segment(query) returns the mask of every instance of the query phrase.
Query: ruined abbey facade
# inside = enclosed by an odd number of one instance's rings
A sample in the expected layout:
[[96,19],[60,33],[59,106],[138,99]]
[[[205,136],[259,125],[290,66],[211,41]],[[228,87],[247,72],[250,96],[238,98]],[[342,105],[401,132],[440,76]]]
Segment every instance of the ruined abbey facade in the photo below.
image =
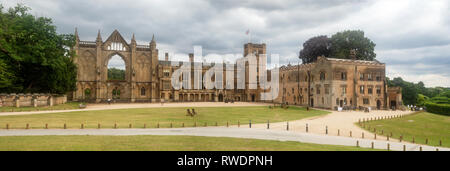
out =
[[[78,68],[76,90],[69,96],[72,100],[79,101],[104,102],[110,99],[121,102],[162,102],[205,101],[241,101],[258,102],[263,91],[261,88],[249,89],[249,79],[247,74],[245,80],[245,89],[226,89],[206,89],[202,87],[195,89],[184,89],[176,90],[172,87],[171,80],[172,74],[182,65],[174,66],[166,52],[164,60],[159,59],[154,36],[148,45],[137,45],[134,34],[129,44],[116,29],[104,42],[99,32],[96,41],[80,41],[77,31],[75,31],[76,41],[74,48],[76,55],[74,61]],[[390,108],[401,105],[401,90],[387,88],[385,81],[385,64],[375,61],[363,61],[348,59],[339,59],[319,57],[316,63],[280,67],[279,78],[278,98],[264,102],[279,103],[286,103],[296,105],[307,105],[320,108],[335,109],[339,107],[370,107],[382,109]],[[120,56],[125,63],[125,80],[108,80],[108,64],[110,59],[116,55]],[[244,47],[244,57],[251,53],[255,55],[257,60],[257,68],[259,63],[265,60],[261,54],[266,54],[266,44],[246,43]],[[203,74],[213,66],[204,63],[201,69],[193,67],[190,75],[194,78],[195,73]],[[189,61],[192,67],[195,63],[193,54],[189,54]],[[235,84],[239,80],[235,70],[233,79]],[[223,83],[225,88],[227,71],[223,73]],[[263,67],[257,69],[258,73],[266,70],[264,62]],[[245,70],[249,70],[247,64]]]

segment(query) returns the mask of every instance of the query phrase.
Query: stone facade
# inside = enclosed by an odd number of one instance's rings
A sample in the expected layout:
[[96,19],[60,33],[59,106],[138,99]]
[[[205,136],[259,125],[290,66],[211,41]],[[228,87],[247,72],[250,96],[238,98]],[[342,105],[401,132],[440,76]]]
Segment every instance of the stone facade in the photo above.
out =
[[[104,102],[110,99],[125,102],[150,102],[191,101],[223,101],[227,100],[242,101],[258,101],[261,89],[250,90],[248,89],[243,90],[235,88],[230,90],[205,89],[204,87],[188,89],[174,90],[171,85],[171,78],[174,71],[180,68],[181,63],[177,66],[173,66],[166,52],[165,60],[158,60],[158,51],[154,37],[148,45],[137,45],[134,35],[128,44],[116,29],[106,41],[102,41],[99,31],[96,41],[80,41],[77,31],[75,31],[76,41],[74,48],[77,56],[74,60],[78,68],[76,90],[71,95],[73,100],[77,101],[82,100],[96,102]],[[118,55],[125,61],[125,80],[121,81],[114,81],[108,80],[107,75],[108,70],[107,65],[113,55]],[[266,45],[249,43],[244,46],[244,55],[251,53],[255,54],[257,61],[261,61],[259,54],[266,54]],[[195,68],[194,58],[193,54],[189,54],[192,71],[190,75],[192,80],[197,72],[203,74],[214,65],[211,64],[202,64],[201,69]],[[224,74],[222,82],[224,87],[226,82],[226,64],[223,64]],[[120,91],[120,95],[113,94],[113,91]],[[235,76],[233,79],[236,85],[237,80]],[[194,82],[191,82],[191,87],[194,87]],[[236,70],[233,74],[236,76]],[[246,80],[248,83],[248,75]]]
[[[401,91],[392,91],[391,88],[387,88],[385,81],[385,64],[377,61],[364,61],[360,60],[327,58],[322,56],[315,62],[308,64],[297,65],[293,66],[289,65],[280,68],[280,84],[279,95],[275,102],[309,106],[335,110],[339,107],[346,109],[353,109],[365,107],[370,107],[373,109],[383,109],[392,108],[393,104],[397,106],[401,106]],[[389,91],[389,97],[387,94]]]
[[[76,30],[76,44],[74,48],[77,55],[75,62],[78,67],[77,84],[77,89],[72,95],[73,100],[89,100],[102,103],[108,99],[127,102],[172,102],[195,101],[224,101],[228,100],[258,102],[263,91],[257,84],[257,89],[249,89],[250,84],[248,72],[250,68],[255,67],[258,75],[260,71],[267,71],[265,56],[259,54],[266,54],[266,44],[258,44],[248,43],[244,45],[243,55],[255,54],[258,66],[250,66],[246,62],[245,69],[245,89],[238,89],[236,85],[241,78],[237,77],[239,71],[235,69],[232,73],[225,72],[227,64],[215,64],[223,65],[224,73],[221,79],[224,87],[228,78],[227,74],[233,74],[234,89],[207,89],[203,86],[196,88],[193,81],[189,83],[193,89],[184,89],[176,90],[172,87],[171,80],[174,71],[181,68],[181,62],[170,61],[166,52],[164,60],[159,60],[154,37],[148,45],[138,45],[133,34],[130,44],[126,42],[116,29],[105,42],[98,33],[96,42],[80,41]],[[387,109],[394,105],[401,106],[401,92],[395,89],[389,90],[385,83],[385,64],[377,61],[366,61],[347,59],[339,59],[319,57],[317,61],[313,63],[291,66],[291,65],[280,67],[278,97],[270,102],[309,106],[330,109],[336,109],[340,107],[351,109],[363,107],[370,107],[374,109]],[[113,55],[119,55],[125,62],[125,81],[111,81],[107,79],[107,65]],[[214,65],[194,62],[194,54],[189,54],[191,68],[190,75],[192,81],[197,74],[203,75]],[[119,95],[112,93],[115,91],[121,91]],[[262,60],[262,69],[259,64]],[[195,65],[202,65],[196,68]],[[270,81],[270,74],[267,75]]]

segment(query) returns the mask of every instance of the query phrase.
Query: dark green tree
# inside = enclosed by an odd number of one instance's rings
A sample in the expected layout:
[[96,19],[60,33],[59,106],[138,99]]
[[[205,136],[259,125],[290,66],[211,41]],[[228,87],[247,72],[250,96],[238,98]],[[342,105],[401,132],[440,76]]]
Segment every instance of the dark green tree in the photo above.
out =
[[5,12],[1,6],[0,21],[0,59],[0,70],[4,70],[0,76],[0,81],[5,82],[0,88],[0,92],[30,93],[31,92],[64,94],[75,89],[76,77],[76,67],[72,60],[75,54],[70,48],[74,46],[75,40],[74,35],[63,35],[56,33],[56,28],[53,24],[51,18],[41,17],[36,17],[28,13],[29,8],[19,4],[15,8],[10,8]]
[[308,39],[303,45],[303,49],[300,51],[299,56],[303,63],[309,63],[317,61],[317,57],[323,55],[327,57],[343,59],[349,59],[351,50],[356,50],[356,59],[361,60],[366,60],[371,61],[375,59],[376,55],[374,49],[376,45],[368,38],[364,36],[364,32],[360,30],[351,30],[347,31],[339,32],[335,34],[330,38],[326,36],[318,36]]
[[331,41],[330,40],[327,36],[319,36],[308,39],[303,45],[303,49],[300,51],[299,56],[303,63],[309,63],[317,61],[317,57],[323,55],[328,57],[330,54]]
[[374,51],[376,44],[368,38],[364,36],[364,32],[360,30],[350,30],[346,31],[335,33],[331,38],[331,57],[336,58],[345,59],[349,59],[350,50],[355,49],[356,51],[356,59],[363,60],[371,61],[375,59],[376,55]]
[[125,80],[125,70],[114,68],[108,68],[108,80]]

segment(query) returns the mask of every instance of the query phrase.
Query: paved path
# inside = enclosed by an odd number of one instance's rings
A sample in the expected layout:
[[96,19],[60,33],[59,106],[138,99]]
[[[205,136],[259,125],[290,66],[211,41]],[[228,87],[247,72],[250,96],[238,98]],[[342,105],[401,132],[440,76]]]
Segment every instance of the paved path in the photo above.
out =
[[[53,129],[47,130],[43,129],[23,130],[0,130],[0,136],[30,136],[53,135],[104,135],[117,136],[140,135],[182,135],[197,136],[220,137],[245,138],[285,141],[292,141],[308,143],[333,145],[356,146],[356,142],[359,141],[359,147],[371,148],[371,143],[374,142],[374,149],[387,149],[388,142],[391,150],[403,151],[403,145],[406,145],[406,151],[419,151],[421,145],[423,151],[436,151],[436,147],[407,143],[391,142],[379,140],[362,139],[339,136],[331,136],[297,132],[292,131],[270,130],[259,128],[235,128],[213,127],[206,128],[179,128],[141,129],[66,129],[68,130],[60,129]],[[450,151],[450,148],[443,148],[439,147],[439,151]]]
[[236,103],[213,102],[182,102],[178,103],[163,103],[165,104],[157,103],[123,103],[109,104],[111,105],[105,104],[87,104],[87,108],[83,109],[63,110],[41,111],[19,112],[0,112],[0,116],[21,115],[41,114],[56,113],[70,112],[83,111],[104,110],[117,109],[142,108],[149,108],[172,107],[231,107],[254,106],[265,106],[269,105],[266,103],[234,102]]
[[[281,130],[286,130],[287,125],[289,124],[289,129],[290,131],[306,133],[306,125],[308,125],[308,132],[318,134],[326,134],[326,129],[328,126],[328,135],[338,136],[338,131],[340,136],[350,136],[350,130],[352,133],[352,137],[362,138],[364,132],[364,139],[374,139],[376,135],[361,128],[355,124],[360,120],[371,118],[381,118],[403,116],[414,113],[409,111],[394,111],[376,110],[369,113],[354,111],[344,111],[346,112],[331,111],[330,110],[331,114],[294,121],[287,122],[273,123],[270,124],[270,129]],[[251,127],[257,128],[266,128],[268,124],[256,124]],[[377,135],[378,140],[385,139],[387,138],[383,136]],[[398,137],[401,135],[394,135],[394,137]]]

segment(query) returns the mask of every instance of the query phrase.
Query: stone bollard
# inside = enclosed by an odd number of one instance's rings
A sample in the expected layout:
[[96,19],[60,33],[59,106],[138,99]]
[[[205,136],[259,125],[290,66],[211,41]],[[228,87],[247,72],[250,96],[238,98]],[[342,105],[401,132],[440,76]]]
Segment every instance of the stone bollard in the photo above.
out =
[[406,151],[406,145],[403,145],[403,151]]
[[79,128],[84,129],[84,124],[81,124],[81,127]]
[[328,126],[326,126],[326,134],[328,134]]
[[387,150],[390,151],[390,144],[388,142],[387,146]]
[[268,119],[267,124],[267,129],[270,129],[270,123]]
[[100,129],[101,128],[101,124],[99,122],[98,124],[98,129]]
[[48,124],[46,123],[45,125],[45,129],[48,129]]
[[26,129],[29,129],[29,124],[27,123],[26,125]]
[[374,142],[371,142],[371,148],[374,149]]
[[359,141],[356,141],[356,147],[359,147]]
[[249,128],[251,128],[252,124],[251,125],[251,120],[249,120]]
[[64,123],[64,129],[67,129],[67,125],[68,124]]
[[306,124],[306,132],[308,132],[308,124]]

